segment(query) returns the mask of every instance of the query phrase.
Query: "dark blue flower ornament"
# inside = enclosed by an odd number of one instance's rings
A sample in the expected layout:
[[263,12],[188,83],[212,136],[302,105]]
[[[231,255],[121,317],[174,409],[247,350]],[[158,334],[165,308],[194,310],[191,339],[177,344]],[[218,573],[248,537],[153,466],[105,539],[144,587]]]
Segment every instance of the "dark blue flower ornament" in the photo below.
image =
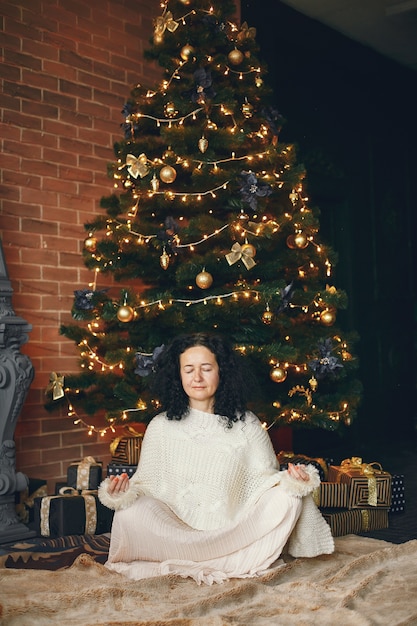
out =
[[158,358],[165,348],[164,343],[160,346],[155,348],[152,354],[150,354],[139,352],[135,353],[136,370],[135,368],[134,373],[142,377],[146,377],[151,373],[155,371],[155,365]]
[[248,204],[253,211],[257,211],[257,206],[258,198],[268,196],[272,193],[272,189],[269,184],[260,182],[252,171],[242,171],[241,174],[243,181],[240,188],[241,199]]
[[200,68],[194,72],[194,77],[195,87],[191,94],[191,100],[194,102],[200,103],[208,99],[214,98],[216,94],[212,86],[212,81],[211,74],[210,70],[204,68]]
[[337,370],[344,367],[338,358],[332,355],[333,348],[331,339],[328,338],[324,340],[320,340],[318,344],[319,352],[319,357],[308,362],[309,367],[313,370],[317,378],[323,378],[327,376],[331,376],[333,377],[337,374]]

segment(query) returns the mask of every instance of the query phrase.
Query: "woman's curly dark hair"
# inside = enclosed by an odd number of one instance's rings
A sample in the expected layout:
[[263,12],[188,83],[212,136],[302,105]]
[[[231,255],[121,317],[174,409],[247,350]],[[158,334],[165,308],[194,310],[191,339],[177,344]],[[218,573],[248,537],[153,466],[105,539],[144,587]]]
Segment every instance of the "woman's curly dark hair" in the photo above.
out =
[[237,353],[227,341],[218,335],[206,333],[197,333],[178,336],[166,347],[156,361],[152,385],[153,393],[157,396],[169,420],[180,420],[189,412],[189,399],[182,386],[180,371],[180,355],[188,349],[197,346],[204,346],[214,354],[219,368],[219,385],[215,394],[214,403],[214,412],[225,419],[227,425],[230,429],[237,420],[244,421],[246,406],[248,383],[245,375],[242,361],[243,357]]

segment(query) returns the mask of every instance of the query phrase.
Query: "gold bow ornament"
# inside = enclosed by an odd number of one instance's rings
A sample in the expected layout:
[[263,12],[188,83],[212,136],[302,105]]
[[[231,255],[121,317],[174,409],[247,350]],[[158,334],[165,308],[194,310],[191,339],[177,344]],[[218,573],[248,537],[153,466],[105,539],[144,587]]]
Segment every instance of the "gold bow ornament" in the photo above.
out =
[[377,478],[376,474],[382,472],[382,466],[378,463],[375,462],[371,463],[363,463],[361,457],[352,457],[349,459],[344,459],[341,463],[340,468],[342,472],[348,472],[352,470],[358,471],[366,477],[368,481],[368,504],[371,506],[377,506],[378,501],[377,486]]
[[137,179],[139,175],[141,179],[149,173],[148,160],[145,154],[143,152],[139,157],[135,157],[135,155],[131,154],[127,154],[126,159],[126,164],[128,167],[128,173],[136,179]]
[[40,532],[42,536],[50,537],[50,527],[49,523],[51,502],[53,499],[67,497],[82,496],[84,499],[86,518],[85,525],[85,534],[94,534],[97,527],[97,509],[96,502],[97,490],[84,490],[80,492],[75,489],[66,486],[59,489],[59,495],[43,497],[40,504]]
[[248,25],[246,21],[242,24],[240,31],[237,36],[237,41],[242,41],[246,39],[253,38],[253,40],[256,36],[256,28],[254,27],[248,27]]
[[64,396],[64,377],[54,372],[53,371],[50,375],[49,383],[46,389],[45,393],[47,394],[52,391],[52,397],[54,401]]
[[244,248],[237,242],[235,242],[232,247],[230,253],[226,254],[226,259],[230,265],[232,265],[240,260],[243,262],[247,270],[252,269],[256,264],[251,255],[246,253]]
[[172,12],[168,11],[163,16],[157,17],[155,21],[155,26],[154,35],[158,40],[162,40],[161,39],[166,29],[167,30],[172,33],[179,27],[179,23],[174,21]]

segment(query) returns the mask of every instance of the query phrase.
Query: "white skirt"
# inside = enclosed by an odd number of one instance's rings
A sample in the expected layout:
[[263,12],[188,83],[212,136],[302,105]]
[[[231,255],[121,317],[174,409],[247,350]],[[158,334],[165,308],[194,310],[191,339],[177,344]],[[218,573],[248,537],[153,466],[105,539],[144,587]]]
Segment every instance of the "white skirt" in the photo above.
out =
[[278,486],[268,490],[239,522],[217,530],[195,530],[179,519],[167,505],[153,498],[142,496],[130,507],[116,512],[113,521],[109,554],[106,567],[136,580],[170,573],[193,578],[196,582],[210,584],[234,578],[254,577],[263,573],[279,558],[298,519],[302,508],[302,499],[288,494]]

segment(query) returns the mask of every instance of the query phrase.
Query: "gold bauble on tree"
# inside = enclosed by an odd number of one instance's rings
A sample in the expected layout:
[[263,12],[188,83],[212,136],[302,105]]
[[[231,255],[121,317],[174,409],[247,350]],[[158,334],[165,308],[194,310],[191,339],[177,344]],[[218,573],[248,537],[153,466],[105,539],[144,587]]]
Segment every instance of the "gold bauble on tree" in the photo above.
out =
[[320,321],[322,325],[327,326],[331,326],[335,323],[336,319],[336,313],[334,309],[326,309],[321,312],[320,317]]
[[267,325],[271,324],[271,323],[273,319],[273,314],[270,310],[269,305],[267,305],[265,310],[262,315],[262,321]]
[[241,246],[241,250],[242,254],[249,256],[250,258],[254,258],[256,254],[256,250],[255,246],[249,243],[246,243]]
[[97,244],[97,240],[95,237],[91,236],[90,236],[84,240],[84,248],[89,251],[93,253],[96,249]]
[[176,177],[177,174],[175,168],[171,167],[173,166],[166,165],[162,167],[159,173],[160,178],[164,183],[168,183],[169,184],[175,181]]
[[278,366],[274,366],[270,373],[270,377],[272,381],[277,383],[281,383],[285,381],[287,377],[287,371],[282,367]]
[[307,247],[309,242],[306,234],[302,232],[300,232],[295,234],[294,239],[294,243],[296,247],[296,248],[303,249]]
[[198,287],[202,289],[207,289],[211,286],[213,282],[213,278],[211,274],[205,270],[201,271],[196,277],[196,281],[195,281]]
[[173,102],[169,102],[165,104],[164,108],[165,116],[169,118],[173,118],[178,114],[178,110],[176,108],[174,103]]
[[236,47],[235,49],[231,51],[228,55],[228,59],[231,64],[234,65],[238,65],[243,61],[244,57],[243,53],[239,50]]
[[134,310],[131,306],[125,305],[121,305],[123,306],[120,306],[117,312],[117,316],[118,320],[125,323],[129,322],[133,319],[134,315]]
[[204,153],[207,150],[208,146],[208,140],[203,136],[199,139],[198,143],[198,147],[200,151],[200,152]]
[[181,49],[180,54],[181,58],[185,61],[187,61],[192,54],[194,53],[194,49],[191,45],[187,44]]

